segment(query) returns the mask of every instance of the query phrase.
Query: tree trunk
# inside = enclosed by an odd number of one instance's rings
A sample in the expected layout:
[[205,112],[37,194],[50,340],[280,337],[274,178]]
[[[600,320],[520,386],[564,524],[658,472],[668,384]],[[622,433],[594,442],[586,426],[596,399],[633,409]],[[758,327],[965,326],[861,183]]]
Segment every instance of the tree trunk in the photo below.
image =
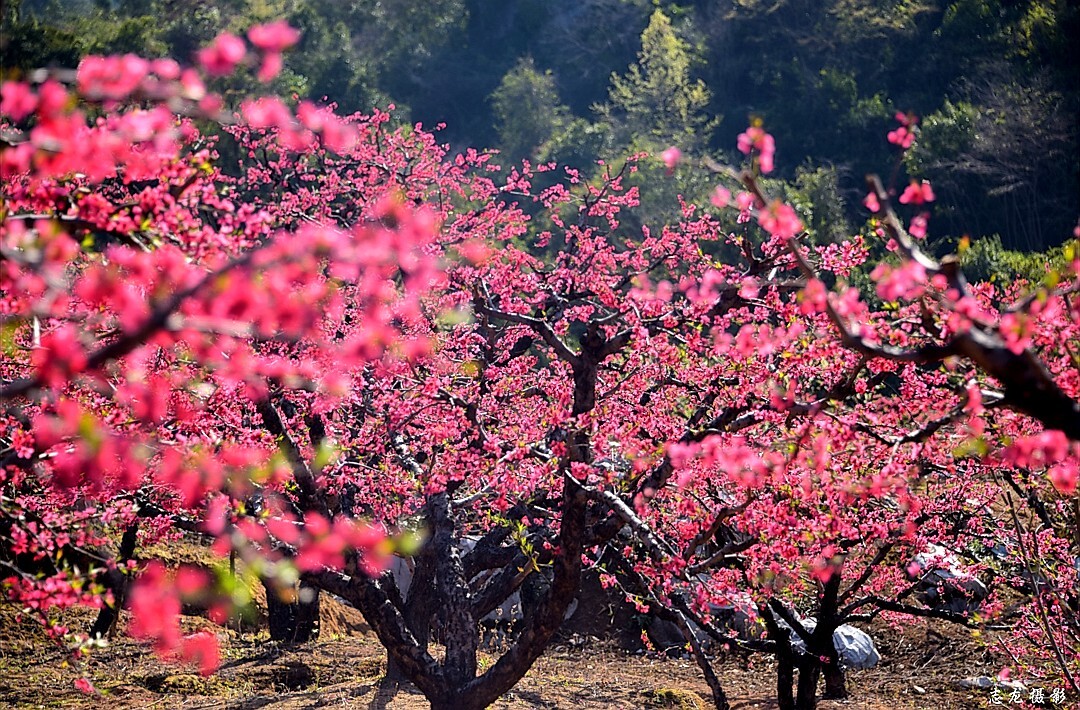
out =
[[[455,533],[447,494],[429,497],[433,536],[430,544],[436,552],[435,584],[438,604],[446,606],[446,661],[441,664],[423,649],[405,623],[401,609],[392,602],[378,580],[346,575],[329,570],[310,574],[310,579],[354,605],[362,612],[395,662],[436,709],[483,710],[515,685],[538,658],[562,623],[566,610],[579,589],[586,526],[587,494],[576,478],[575,464],[592,462],[591,440],[587,429],[574,429],[567,433],[567,454],[560,459],[560,472],[563,484],[558,546],[552,562],[553,578],[550,590],[506,653],[485,673],[476,678],[476,655],[479,633],[460,556],[451,543]],[[627,344],[624,339],[605,340],[598,324],[592,323],[584,341],[582,355],[566,354],[561,356],[572,365],[575,385],[572,415],[576,417],[595,408],[597,368],[600,361]],[[422,479],[425,474],[400,437],[394,436],[392,442],[402,464]]]
[[680,612],[676,612],[675,616],[677,624],[691,647],[695,660],[702,672],[709,687],[716,710],[731,710],[720,680],[713,670],[694,630],[690,627],[688,619]]
[[[424,545],[415,559],[413,574],[407,591],[397,590],[395,585],[389,592],[391,599],[397,591],[397,597],[406,597],[400,604],[404,624],[414,637],[419,648],[426,653],[429,644],[433,613],[436,608],[435,583],[435,559],[430,545]],[[405,681],[408,677],[387,650],[387,679],[398,682]]]
[[[816,697],[818,681],[824,668],[828,684],[831,676],[832,690],[846,694],[842,670],[839,664],[839,657],[833,638],[834,633],[840,622],[838,615],[838,598],[841,581],[841,574],[838,568],[824,584],[820,597],[819,612],[816,625],[806,644],[806,654],[800,667],[800,674],[795,707],[799,710],[813,710],[816,706]],[[826,664],[822,663],[821,658],[826,659]]]
[[305,643],[316,639],[319,634],[319,619],[320,603],[319,588],[302,581],[295,590],[295,598],[290,602],[281,598],[279,589],[270,581],[264,579],[263,583],[266,591],[269,628],[271,640],[288,644]]
[[442,665],[448,683],[455,688],[461,688],[476,677],[479,629],[470,604],[468,582],[465,578],[450,503],[450,494],[444,491],[430,497],[428,503],[433,534],[430,544],[435,562],[435,591],[441,607],[441,618],[445,649],[445,658]]
[[779,710],[795,710],[795,702],[793,690],[795,678],[794,671],[794,663],[789,640],[786,651],[777,653],[778,664],[777,675],[777,697]]
[[795,679],[794,675],[795,659],[790,640],[791,630],[779,626],[771,609],[767,606],[760,606],[759,611],[766,625],[768,636],[776,642],[777,672],[777,698],[779,710],[795,710],[795,700],[793,692]]
[[842,699],[848,696],[844,671],[840,666],[838,653],[835,658],[830,656],[828,663],[824,667],[823,672],[825,684],[825,690],[824,697],[828,699]]
[[113,603],[102,607],[90,632],[90,638],[103,638],[111,634],[119,617],[120,612],[124,606],[128,584],[128,575],[120,568],[133,558],[137,541],[138,521],[133,521],[125,531],[120,544],[116,560],[118,566],[114,569],[110,569],[105,572],[105,584],[113,593]]
[[795,705],[796,710],[815,710],[817,698],[817,687],[821,672],[821,663],[817,658],[808,654],[801,661]]
[[838,615],[838,598],[840,586],[841,572],[837,569],[823,588],[821,611],[813,638],[815,643],[807,648],[809,652],[815,654],[815,658],[826,659],[822,666],[825,679],[825,698],[835,699],[846,698],[847,694],[844,672],[840,665],[840,659],[834,640],[834,634],[841,621]]

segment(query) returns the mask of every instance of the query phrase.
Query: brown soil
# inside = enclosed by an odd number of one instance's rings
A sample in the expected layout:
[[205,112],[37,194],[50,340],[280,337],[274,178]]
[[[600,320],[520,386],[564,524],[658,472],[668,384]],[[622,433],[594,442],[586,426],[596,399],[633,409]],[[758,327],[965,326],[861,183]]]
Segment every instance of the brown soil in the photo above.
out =
[[[241,628],[224,629],[198,616],[184,616],[184,631],[213,630],[222,648],[222,666],[216,675],[204,679],[191,668],[161,663],[146,647],[120,634],[106,648],[95,650],[88,659],[77,660],[47,639],[36,623],[16,621],[18,610],[0,601],[0,708],[215,708],[301,710],[326,707],[407,710],[429,707],[412,686],[393,687],[384,680],[385,654],[360,613],[328,596],[322,598],[319,641],[286,649],[266,640],[264,591],[257,584],[251,590],[259,618]],[[600,607],[584,609],[525,677],[495,708],[571,708],[578,710],[613,708],[709,708],[710,693],[695,662],[621,650],[617,641],[637,636],[625,618]],[[988,707],[988,693],[954,688],[959,678],[996,673],[1005,662],[991,653],[992,635],[978,641],[964,628],[916,621],[899,630],[878,623],[870,628],[883,660],[875,670],[848,672],[849,700],[820,702],[821,710],[896,710],[901,709],[954,710]],[[730,655],[713,663],[735,710],[775,708],[775,667],[769,657]],[[213,564],[194,546],[173,547],[159,556],[197,564]],[[91,610],[69,610],[61,621],[71,628],[88,627],[94,618]],[[89,678],[97,692],[84,696],[73,685],[78,678]],[[612,634],[604,618],[627,630]],[[497,657],[484,654],[480,668],[488,667]],[[598,639],[606,631],[610,639]]]
[[[15,622],[13,609],[5,608],[0,616],[0,706],[22,708],[269,708],[295,710],[324,707],[413,709],[428,707],[422,696],[411,686],[391,687],[383,678],[385,664],[382,649],[357,612],[327,598],[322,619],[322,637],[317,642],[284,650],[265,640],[265,634],[242,634],[218,628],[201,618],[185,617],[185,630],[216,628],[224,650],[221,670],[207,679],[186,668],[162,664],[143,646],[120,636],[108,648],[95,651],[87,661],[72,661],[68,653],[49,644],[35,625]],[[558,641],[519,684],[493,707],[502,708],[708,708],[709,691],[692,660],[659,658],[624,652],[611,643],[574,635]],[[820,702],[822,710],[922,708],[936,710],[987,707],[988,694],[952,688],[958,678],[993,672],[1002,665],[964,630],[919,624],[897,631],[882,627],[871,629],[884,660],[876,670],[848,673],[850,700]],[[714,662],[734,709],[774,708],[774,666],[764,655],[746,659],[734,656]],[[73,685],[80,676],[92,680],[99,694],[83,696]],[[90,614],[69,612],[68,623],[90,622]],[[493,656],[483,656],[482,666],[492,663]]]

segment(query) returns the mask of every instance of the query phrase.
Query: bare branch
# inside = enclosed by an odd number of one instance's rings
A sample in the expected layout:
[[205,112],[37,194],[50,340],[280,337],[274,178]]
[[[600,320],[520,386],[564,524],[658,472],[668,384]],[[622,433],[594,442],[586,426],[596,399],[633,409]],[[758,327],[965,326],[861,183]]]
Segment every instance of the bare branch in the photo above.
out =
[[550,346],[554,349],[559,358],[570,364],[575,368],[580,367],[581,359],[570,347],[557,336],[549,324],[540,319],[524,315],[500,310],[482,303],[478,297],[474,302],[474,309],[479,313],[495,319],[527,326],[535,332]]

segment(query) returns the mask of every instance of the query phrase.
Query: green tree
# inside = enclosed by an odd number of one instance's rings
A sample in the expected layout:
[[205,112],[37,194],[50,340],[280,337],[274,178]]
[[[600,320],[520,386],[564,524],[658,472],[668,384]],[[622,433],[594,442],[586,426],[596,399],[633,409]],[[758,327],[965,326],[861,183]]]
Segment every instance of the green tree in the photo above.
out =
[[846,217],[846,203],[840,185],[841,170],[834,166],[819,166],[808,163],[796,169],[794,184],[786,190],[786,196],[800,214],[812,241],[817,244],[837,243],[851,237],[852,232]]
[[86,54],[107,54],[138,53],[145,56],[163,56],[169,48],[158,38],[158,27],[153,17],[145,15],[127,15],[87,2],[60,3],[54,0],[44,3],[34,3],[15,0],[0,7],[0,20],[3,26],[0,32],[0,68],[6,71],[13,70],[23,71],[46,66],[73,67]]
[[702,80],[691,78],[691,69],[694,59],[690,46],[676,34],[669,18],[660,10],[656,10],[641,37],[641,47],[636,64],[630,66],[626,75],[612,74],[608,104],[597,109],[600,115],[610,122],[629,144],[635,136],[657,145],[670,144],[679,146],[685,152],[697,152],[706,145],[717,120],[709,117],[706,110],[712,95]]
[[961,262],[966,277],[975,282],[990,282],[1007,284],[1022,278],[1031,283],[1042,283],[1052,278],[1051,274],[1059,273],[1066,268],[1066,249],[1075,251],[1075,246],[1059,247],[1043,252],[1022,252],[1005,249],[999,236],[997,234],[975,240],[969,247],[965,241],[961,247]]
[[580,117],[572,117],[563,123],[560,129],[551,136],[550,140],[543,144],[537,154],[537,159],[543,162],[553,161],[559,164],[582,169],[586,168],[596,161],[599,156],[612,154],[611,145],[611,133],[606,124],[592,122]]
[[939,204],[934,211],[952,234],[1001,234],[1003,244],[1010,249],[1041,250],[1060,241],[1068,234],[1076,218],[1076,197],[1080,192],[1080,181],[1076,163],[1078,132],[1067,98],[1038,80],[1024,80],[1007,67],[1001,64],[994,80],[964,85],[966,100],[946,102],[942,109],[927,116],[918,142],[905,163],[914,176],[931,180],[939,189]]
[[552,73],[538,70],[532,58],[524,57],[503,78],[499,86],[491,95],[492,107],[495,115],[499,144],[506,159],[513,160],[536,156],[555,134],[565,127],[570,119],[569,109],[561,103]]

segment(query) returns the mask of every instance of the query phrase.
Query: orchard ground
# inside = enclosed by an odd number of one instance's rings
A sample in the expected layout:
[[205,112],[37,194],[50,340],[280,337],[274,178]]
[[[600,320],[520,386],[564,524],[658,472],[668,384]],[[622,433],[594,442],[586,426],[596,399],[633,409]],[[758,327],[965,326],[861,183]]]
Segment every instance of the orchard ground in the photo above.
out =
[[[0,706],[20,708],[272,708],[298,710],[305,708],[384,708],[407,710],[429,707],[425,698],[409,684],[394,687],[385,680],[385,651],[359,613],[327,596],[323,600],[319,641],[287,648],[269,642],[265,627],[241,631],[223,628],[199,616],[182,617],[184,632],[212,630],[222,644],[222,666],[216,674],[203,678],[193,669],[164,664],[145,645],[133,641],[120,630],[107,648],[95,651],[87,661],[73,661],[32,622],[20,622],[12,605],[0,605]],[[709,690],[693,660],[624,651],[613,639],[580,634],[565,626],[556,642],[512,691],[492,706],[498,708],[708,708]],[[822,700],[819,709],[864,708],[868,710],[927,709],[940,710],[988,707],[989,693],[954,687],[960,678],[997,673],[1004,661],[993,650],[993,631],[977,639],[964,628],[917,620],[898,630],[878,622],[869,627],[883,658],[877,669],[849,672],[849,700]],[[775,665],[770,656],[731,654],[715,666],[736,710],[775,708]],[[68,610],[63,621],[73,629],[93,622],[93,610]],[[75,689],[75,680],[85,677],[93,683],[97,693],[89,696]],[[264,611],[264,598],[256,592],[255,605]],[[491,662],[493,655],[481,654],[481,665]],[[180,556],[192,556],[198,551],[187,547]]]

